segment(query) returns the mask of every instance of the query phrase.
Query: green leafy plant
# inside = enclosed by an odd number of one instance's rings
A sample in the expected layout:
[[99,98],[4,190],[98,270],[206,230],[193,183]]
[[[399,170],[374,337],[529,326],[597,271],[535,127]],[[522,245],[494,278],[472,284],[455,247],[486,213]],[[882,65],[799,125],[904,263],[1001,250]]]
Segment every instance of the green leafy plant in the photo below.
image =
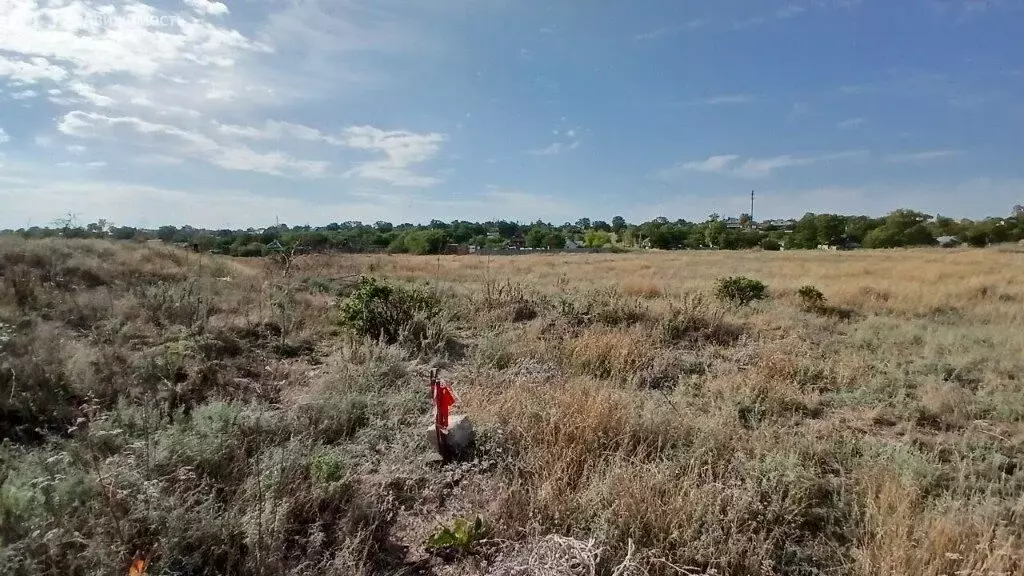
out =
[[461,518],[456,519],[451,527],[443,527],[437,532],[428,537],[426,544],[426,549],[434,551],[447,551],[465,554],[473,552],[475,545],[486,537],[488,530],[481,517],[477,516],[471,524],[467,519]]
[[757,280],[744,277],[729,277],[717,279],[715,292],[717,299],[737,305],[747,305],[756,300],[762,300],[768,297],[767,290],[767,286],[763,283]]

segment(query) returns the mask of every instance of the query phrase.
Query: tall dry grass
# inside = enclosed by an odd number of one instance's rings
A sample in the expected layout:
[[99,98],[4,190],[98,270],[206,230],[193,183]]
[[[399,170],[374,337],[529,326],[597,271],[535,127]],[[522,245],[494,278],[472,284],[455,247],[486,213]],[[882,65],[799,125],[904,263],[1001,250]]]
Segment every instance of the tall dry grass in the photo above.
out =
[[[707,574],[994,575],[1024,571],[1024,397],[1020,392],[1024,363],[1024,269],[1018,253],[993,250],[913,250],[837,253],[704,252],[496,257],[310,256],[288,261],[234,260],[145,245],[1,238],[0,248],[0,404],[4,444],[0,482],[0,573],[118,573],[137,552],[149,555],[153,574],[430,573],[495,574],[553,543],[588,552],[598,574]],[[412,319],[392,345],[356,333],[338,321],[337,308],[360,273],[421,288],[438,312]],[[473,460],[442,467],[432,461],[422,432],[431,419],[424,377],[434,366],[445,369],[480,435]],[[454,519],[479,515],[492,527],[491,539],[468,556],[427,555],[423,540]],[[741,307],[713,300],[714,279],[739,274],[768,283],[770,299]],[[813,284],[828,301],[807,307],[796,291]],[[545,560],[549,574],[573,574],[566,558]]]

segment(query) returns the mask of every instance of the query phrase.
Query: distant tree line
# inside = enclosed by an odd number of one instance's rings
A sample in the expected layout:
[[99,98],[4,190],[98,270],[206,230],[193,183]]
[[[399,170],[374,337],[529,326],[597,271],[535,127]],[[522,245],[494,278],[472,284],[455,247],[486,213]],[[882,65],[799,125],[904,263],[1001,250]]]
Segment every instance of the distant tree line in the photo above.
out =
[[0,231],[29,238],[104,238],[127,241],[160,240],[236,256],[261,256],[280,249],[295,247],[305,251],[330,251],[440,254],[451,244],[469,245],[480,249],[501,250],[511,246],[542,250],[564,250],[568,240],[581,247],[595,249],[643,247],[668,250],[685,249],[814,249],[821,245],[859,246],[866,248],[890,248],[936,245],[939,238],[951,237],[964,244],[980,247],[998,243],[1024,240],[1024,207],[1017,205],[1008,217],[993,217],[980,220],[956,219],[902,208],[882,217],[808,213],[798,220],[755,222],[746,214],[726,220],[714,213],[701,223],[661,217],[635,225],[616,215],[610,222],[585,218],[559,225],[541,221],[525,224],[505,220],[481,222],[431,220],[428,224],[377,222],[371,224],[349,221],[317,227],[280,224],[259,229],[216,230],[166,225],[153,230],[117,225],[101,220],[81,226],[72,214],[55,221],[52,226]]

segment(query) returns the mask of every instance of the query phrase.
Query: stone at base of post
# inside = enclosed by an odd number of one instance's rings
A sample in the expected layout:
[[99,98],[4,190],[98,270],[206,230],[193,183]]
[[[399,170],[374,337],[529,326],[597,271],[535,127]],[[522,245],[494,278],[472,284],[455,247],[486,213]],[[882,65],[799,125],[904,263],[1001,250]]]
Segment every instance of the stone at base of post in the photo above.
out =
[[443,448],[438,445],[438,435],[434,425],[429,426],[425,431],[427,439],[432,448],[440,454],[446,460],[453,458],[457,458],[467,452],[475,438],[475,433],[469,419],[464,415],[454,415],[450,417],[447,433],[442,432],[441,437],[443,444]]

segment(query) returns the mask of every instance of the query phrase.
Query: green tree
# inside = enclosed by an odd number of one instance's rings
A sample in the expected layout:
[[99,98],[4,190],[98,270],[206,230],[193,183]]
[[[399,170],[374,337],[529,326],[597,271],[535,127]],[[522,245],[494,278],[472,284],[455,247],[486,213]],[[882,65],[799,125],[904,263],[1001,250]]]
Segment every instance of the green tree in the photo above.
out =
[[612,218],[611,228],[612,226],[612,231],[618,234],[624,230],[627,226],[625,219],[621,216],[616,216]]
[[942,236],[958,236],[963,233],[965,229],[963,225],[952,218],[937,215],[933,222],[929,223],[928,227],[933,236],[937,237]]
[[816,216],[817,240],[819,244],[837,245],[841,243],[846,231],[846,219],[842,216],[834,214],[821,214]]
[[705,239],[708,246],[717,247],[720,245],[722,237],[726,233],[727,228],[724,222],[716,218],[712,218],[706,225],[705,232]]
[[424,230],[419,230],[407,233],[405,239],[405,243],[410,253],[420,255],[427,255],[440,254],[444,249],[448,242],[448,236],[444,231],[435,229],[428,229]]
[[546,247],[553,250],[560,250],[565,248],[566,240],[565,236],[561,232],[551,231],[546,234],[544,241]]
[[915,226],[926,224],[931,218],[931,216],[923,213],[908,209],[899,209],[890,213],[885,219],[885,225],[890,227],[900,232],[905,231]]
[[610,244],[610,236],[608,232],[593,229],[587,231],[584,236],[584,242],[587,247],[594,248],[599,248],[604,246]]
[[547,231],[545,229],[534,225],[526,235],[526,246],[530,248],[542,248],[546,246]]
[[869,248],[895,248],[903,245],[901,235],[899,232],[887,226],[883,226],[872,230],[865,235],[863,242],[864,247]]
[[815,249],[819,243],[818,217],[812,213],[806,213],[797,223],[794,232],[792,233],[791,240],[793,247],[803,249]]
[[178,229],[174,226],[169,225],[165,225],[160,227],[157,231],[157,238],[165,242],[171,242],[175,237],[178,233]]
[[924,224],[917,224],[905,230],[901,235],[901,246],[922,246],[933,245],[937,242],[932,234]]
[[111,227],[110,232],[111,238],[115,240],[133,240],[138,232],[137,228],[125,226],[123,227]]

